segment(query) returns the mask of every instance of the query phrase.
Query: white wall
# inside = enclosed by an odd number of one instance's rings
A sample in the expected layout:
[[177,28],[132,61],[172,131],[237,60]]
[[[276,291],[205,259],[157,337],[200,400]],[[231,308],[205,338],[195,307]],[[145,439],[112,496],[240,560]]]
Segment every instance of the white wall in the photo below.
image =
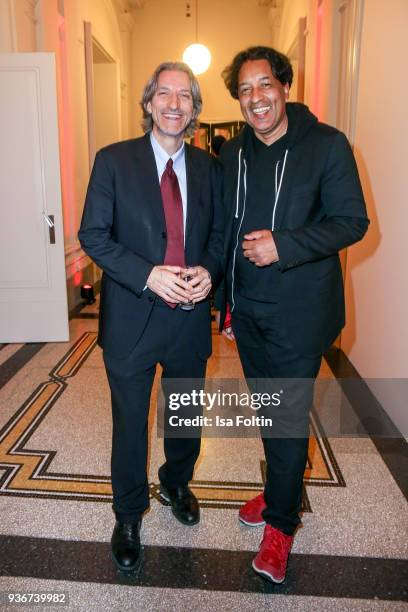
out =
[[35,4],[30,0],[1,0],[0,5],[0,52],[29,52],[36,51],[36,23]]
[[310,0],[286,0],[283,6],[279,36],[276,41],[274,41],[278,50],[286,54],[291,46],[298,33],[298,22],[301,17],[307,17],[310,9]]
[[[71,90],[71,97],[70,101],[75,154],[74,161],[76,214],[75,227],[77,231],[82,213],[82,209],[89,177],[87,126],[86,88],[85,71],[84,46],[84,21],[90,21],[93,35],[106,52],[114,59],[120,70],[121,62],[121,39],[117,20],[110,1],[100,0],[70,0],[65,2],[65,16],[67,24],[67,44],[69,60],[69,78]],[[76,243],[77,239],[76,235],[68,237],[70,242]]]
[[65,63],[61,42],[58,37],[58,26],[62,19],[57,10],[57,0],[39,0],[37,11],[38,17],[37,32],[40,50],[56,52],[58,69],[60,137],[62,142],[61,153],[61,164],[63,188],[64,228],[67,278],[73,278],[75,287],[82,282],[82,269],[89,265],[90,261],[81,250],[77,237],[89,175],[87,109],[84,38],[84,21],[90,22],[93,36],[113,59],[117,68],[116,96],[115,101],[118,118],[116,132],[116,140],[128,137],[128,126],[120,121],[122,112],[126,111],[127,99],[125,95],[121,101],[121,83],[129,84],[129,76],[130,50],[123,41],[117,16],[111,0],[64,0],[64,29]]
[[[408,224],[408,207],[406,203],[408,190],[408,123],[406,109],[408,86],[405,78],[408,53],[408,4],[406,0],[391,0],[386,4],[381,0],[365,0],[364,6],[355,139],[355,153],[367,203],[371,225],[365,239],[348,250],[345,282],[347,323],[341,337],[341,346],[361,375],[366,378],[400,378],[394,382],[369,382],[374,393],[402,432],[408,437],[408,411],[406,407],[408,370],[408,326],[407,322],[408,302],[408,249],[406,235]],[[321,120],[334,124],[336,119],[339,29],[338,0],[321,0],[322,21],[320,66],[316,61],[317,0],[286,0],[283,8],[281,30],[276,46],[286,53],[295,37],[298,18],[307,16],[306,65],[306,83],[305,100]]]
[[114,60],[117,67],[116,95],[115,100],[117,116],[116,140],[129,137],[128,102],[130,71],[130,30],[132,22],[126,18],[120,23],[112,0],[35,0],[0,0],[0,52],[44,51],[56,54],[62,191],[63,195],[64,231],[67,278],[75,277],[74,284],[81,284],[81,269],[87,266],[90,261],[81,250],[77,238],[77,233],[82,213],[84,199],[89,177],[87,114],[84,45],[84,21],[91,22],[93,36]]
[[[381,0],[365,1],[355,142],[355,149],[371,222],[368,234],[362,242],[349,251],[346,281],[347,325],[342,335],[342,347],[361,375],[368,378],[408,378],[408,243],[407,239],[408,217],[407,195],[408,191],[408,125],[407,114],[408,84],[405,77],[408,52],[408,9],[406,0],[393,0],[386,4]],[[407,396],[389,385],[381,391],[380,400],[402,430],[408,432]]]
[[[206,73],[198,77],[202,91],[204,104],[201,119],[205,121],[217,121],[242,119],[238,103],[231,98],[219,74],[238,51],[252,45],[262,44],[271,45],[271,38],[267,7],[261,7],[252,0],[200,0],[199,5],[199,15],[198,30],[199,42],[207,45],[212,53],[212,64]],[[141,112],[138,105],[144,85],[155,68],[162,62],[168,60],[181,60],[184,49],[195,40],[195,27],[194,12],[191,18],[185,18],[186,0],[152,0],[147,2],[144,9],[137,12],[137,21],[132,35],[133,73],[132,90],[134,103],[132,105],[132,131],[136,136],[142,133],[140,128]],[[193,9],[195,3],[190,2]]]
[[103,147],[120,139],[119,126],[118,92],[117,69],[116,63],[94,63],[94,81],[95,133],[96,149],[98,150]]
[[[299,18],[306,18],[306,46],[305,85],[304,100],[312,112],[318,116],[319,120],[334,125],[336,121],[339,49],[339,21],[338,12],[339,0],[320,0],[320,9],[318,0],[286,0],[283,6],[280,31],[276,41],[276,48],[287,54],[298,36]],[[317,32],[318,10],[321,16],[320,49],[319,59],[317,59]],[[295,61],[292,66],[296,69]]]

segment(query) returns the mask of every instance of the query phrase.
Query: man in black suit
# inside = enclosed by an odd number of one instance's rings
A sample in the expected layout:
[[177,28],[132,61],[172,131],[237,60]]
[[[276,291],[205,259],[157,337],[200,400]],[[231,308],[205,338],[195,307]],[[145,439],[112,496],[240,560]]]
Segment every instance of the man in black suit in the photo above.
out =
[[[102,269],[99,338],[111,392],[113,423],[112,456],[111,466],[114,510],[116,522],[111,541],[113,560],[119,569],[132,572],[140,565],[140,518],[149,505],[147,474],[147,424],[151,390],[157,363],[161,364],[165,379],[203,379],[211,347],[210,309],[207,297],[212,283],[216,283],[221,273],[222,239],[216,216],[218,183],[216,163],[206,152],[184,143],[184,137],[194,132],[202,105],[199,84],[187,65],[179,63],[166,63],[159,66],[145,87],[142,102],[145,136],[105,147],[97,154],[89,184],[79,236],[82,247]],[[175,517],[184,524],[193,525],[199,521],[199,504],[188,486],[200,448],[200,438],[164,439],[165,460],[159,471],[162,497],[170,503]]]
[[237,138],[226,143],[221,150],[221,160],[224,166],[224,201],[226,216],[226,285],[232,320],[232,326],[244,371],[251,388],[255,380],[286,379],[281,385],[284,392],[282,406],[275,410],[272,429],[261,430],[267,467],[265,492],[243,506],[239,514],[240,521],[249,526],[266,525],[260,550],[253,562],[254,570],[270,581],[279,583],[285,579],[287,561],[296,528],[300,522],[301,494],[308,447],[308,417],[313,395],[313,382],[318,373],[323,353],[336,338],[344,324],[344,300],[342,275],[338,251],[361,239],[368,227],[365,205],[354,158],[346,137],[333,127],[320,123],[303,104],[287,103],[293,73],[288,58],[271,48],[256,47],[240,52],[222,74],[233,99],[238,99],[247,124]]

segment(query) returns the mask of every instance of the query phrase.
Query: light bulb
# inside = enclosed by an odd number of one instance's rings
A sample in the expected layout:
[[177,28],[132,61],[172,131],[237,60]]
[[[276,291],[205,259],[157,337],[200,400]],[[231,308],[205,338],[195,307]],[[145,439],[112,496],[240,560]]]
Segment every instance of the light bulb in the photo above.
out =
[[211,54],[207,47],[201,44],[196,43],[191,45],[186,48],[183,54],[183,60],[192,70],[195,75],[198,75],[203,73],[207,70],[210,65],[211,61]]

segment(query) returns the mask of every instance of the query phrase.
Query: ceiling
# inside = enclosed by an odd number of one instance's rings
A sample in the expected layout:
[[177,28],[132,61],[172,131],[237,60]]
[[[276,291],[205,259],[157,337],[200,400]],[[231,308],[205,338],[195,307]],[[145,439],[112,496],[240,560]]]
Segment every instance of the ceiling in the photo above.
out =
[[[132,30],[134,23],[134,16],[136,12],[143,9],[148,2],[152,2],[154,0],[113,0],[120,22],[121,29]],[[253,3],[261,7],[270,7],[269,19],[273,28],[275,28],[280,25],[280,20],[285,0],[252,0]],[[233,9],[234,2],[233,0],[224,0],[230,2]],[[195,0],[189,0],[189,5],[194,4]],[[187,5],[188,0],[186,0]]]

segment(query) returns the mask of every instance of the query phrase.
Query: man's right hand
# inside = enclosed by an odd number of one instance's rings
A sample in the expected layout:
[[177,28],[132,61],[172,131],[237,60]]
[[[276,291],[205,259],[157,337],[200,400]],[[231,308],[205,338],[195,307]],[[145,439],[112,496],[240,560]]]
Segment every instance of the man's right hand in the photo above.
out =
[[167,302],[176,303],[188,303],[191,298],[191,288],[188,283],[180,278],[180,274],[183,268],[176,266],[159,265],[153,268],[146,282],[147,287],[153,292]]

